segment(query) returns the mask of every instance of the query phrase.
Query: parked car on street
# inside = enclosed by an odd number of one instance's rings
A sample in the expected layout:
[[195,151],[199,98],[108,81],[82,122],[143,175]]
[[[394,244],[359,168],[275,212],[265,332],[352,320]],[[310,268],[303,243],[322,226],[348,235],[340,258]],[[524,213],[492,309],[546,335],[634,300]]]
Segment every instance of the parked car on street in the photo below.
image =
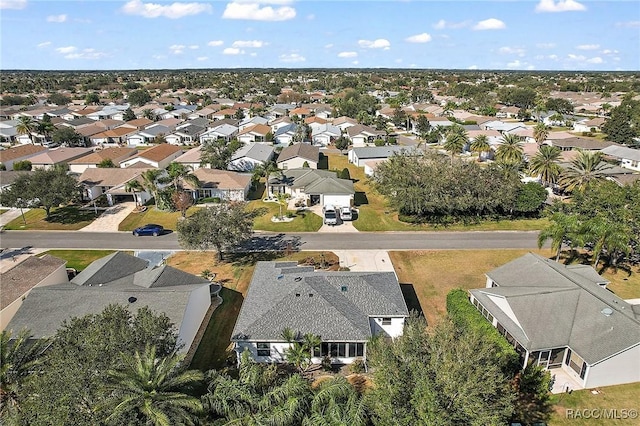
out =
[[148,235],[157,236],[162,234],[164,230],[163,226],[155,224],[147,224],[137,228],[132,231],[134,236],[139,236]]

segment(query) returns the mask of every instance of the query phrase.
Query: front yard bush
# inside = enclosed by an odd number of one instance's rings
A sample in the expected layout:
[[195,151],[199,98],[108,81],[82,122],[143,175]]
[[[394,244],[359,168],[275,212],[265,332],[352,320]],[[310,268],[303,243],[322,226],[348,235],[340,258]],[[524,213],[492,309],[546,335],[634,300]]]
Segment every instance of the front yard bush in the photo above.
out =
[[470,302],[466,291],[462,289],[454,289],[447,294],[446,307],[448,316],[454,323],[457,327],[477,333],[480,338],[493,342],[497,349],[497,354],[498,360],[505,371],[515,372],[520,368],[519,356],[515,350],[493,325],[489,323],[475,307]]

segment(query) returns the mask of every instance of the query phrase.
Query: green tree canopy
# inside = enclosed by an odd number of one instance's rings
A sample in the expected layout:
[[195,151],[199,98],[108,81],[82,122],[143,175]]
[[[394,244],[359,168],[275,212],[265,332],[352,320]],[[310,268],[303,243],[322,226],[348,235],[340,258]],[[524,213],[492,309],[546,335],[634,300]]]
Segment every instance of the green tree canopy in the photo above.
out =
[[227,202],[199,210],[191,216],[177,223],[178,239],[181,245],[188,249],[208,250],[213,248],[217,250],[217,259],[222,260],[224,251],[236,246],[252,236],[253,219],[263,214],[264,210],[245,210],[245,203],[239,202]]
[[207,141],[202,144],[201,153],[201,165],[203,166],[221,170],[226,170],[233,155],[243,144],[236,139],[234,139],[227,143],[224,139],[220,139],[213,141]]
[[67,126],[63,126],[58,128],[53,132],[52,137],[53,141],[60,145],[72,147],[83,147],[87,145],[83,137],[72,128]]
[[128,94],[127,99],[129,103],[136,106],[140,106],[144,105],[152,99],[148,91],[144,89],[141,89],[132,91]]

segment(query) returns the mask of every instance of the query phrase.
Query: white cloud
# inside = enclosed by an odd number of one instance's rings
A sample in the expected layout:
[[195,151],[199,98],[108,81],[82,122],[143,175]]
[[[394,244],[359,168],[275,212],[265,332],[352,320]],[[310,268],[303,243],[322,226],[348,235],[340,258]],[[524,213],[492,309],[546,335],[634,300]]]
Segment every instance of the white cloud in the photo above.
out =
[[600,64],[604,62],[602,58],[600,57],[594,57],[589,59],[585,62],[592,64]]
[[233,41],[232,47],[239,48],[260,48],[267,45],[268,43],[258,40],[250,40],[242,41],[244,40]]
[[185,51],[183,50],[187,47],[185,45],[181,45],[175,44],[170,46],[169,45],[169,50],[170,50],[172,54],[181,54]]
[[504,46],[504,47],[499,48],[498,51],[501,54],[514,54],[522,57],[523,56],[525,55],[525,51],[523,48],[513,47]]
[[295,18],[296,14],[296,10],[292,7],[286,6],[275,8],[268,6],[261,7],[260,2],[248,3],[236,1],[234,2],[228,3],[222,16],[225,19],[239,19],[263,21],[283,21]]
[[434,28],[439,30],[444,29],[458,29],[466,27],[471,23],[469,21],[455,22],[448,22],[442,19],[437,22],[437,23],[433,25]]
[[478,68],[478,66],[476,65],[472,65],[467,68],[470,70],[477,70]]
[[238,48],[228,47],[230,48],[225,48],[222,53],[225,55],[238,55],[243,54],[246,52]]
[[620,52],[617,50],[606,49],[601,52],[601,53],[607,55],[613,54],[617,54]]
[[631,28],[635,28],[640,27],[640,21],[630,21],[626,22],[620,22],[616,23],[616,27]]
[[279,60],[282,62],[289,63],[294,63],[303,62],[307,59],[305,57],[299,54],[295,53],[290,53],[292,54],[283,54],[279,56]]
[[27,0],[0,0],[0,9],[24,9],[27,5]]
[[211,47],[216,47],[221,46],[225,43],[221,40],[212,40],[207,43],[207,45]]
[[577,49],[582,50],[596,50],[600,48],[600,45],[598,44],[582,44],[584,45],[580,45],[576,46]]
[[327,44],[324,46],[324,48],[329,49],[333,47],[334,45],[331,43]]
[[390,43],[388,40],[384,39],[377,39],[373,41],[369,40],[358,40],[358,45],[363,48],[381,48],[385,50],[391,49],[390,48]]
[[559,57],[555,54],[551,54],[553,55],[549,55],[548,58],[552,60],[557,60],[558,58]]
[[537,43],[536,46],[537,48],[544,49],[550,49],[555,47],[557,45],[554,43]]
[[305,18],[308,20],[315,20],[315,18],[316,18],[314,14],[310,14]]
[[351,51],[345,51],[344,52],[340,52],[337,56],[341,58],[351,58],[356,57],[358,56],[357,52]]
[[67,15],[65,14],[61,14],[59,15],[51,15],[46,18],[46,21],[49,22],[58,23],[62,23],[66,21],[67,19]]
[[568,54],[567,56],[569,60],[576,61],[585,61],[586,59],[587,58],[583,55]]
[[40,48],[44,48],[50,46],[52,44],[51,41],[47,41],[37,44],[37,47]]
[[176,19],[192,15],[196,15],[202,13],[211,13],[213,9],[210,4],[193,2],[191,3],[185,3],[177,2],[165,5],[153,3],[144,3],[140,0],[130,0],[121,9],[125,14],[142,16],[146,18],[152,18],[163,17],[172,19]]
[[352,64],[356,66],[360,63],[359,62],[358,60],[354,60],[353,62],[352,60]]
[[200,48],[199,47],[198,45],[189,45],[188,48],[192,50],[196,50]]
[[108,56],[106,53],[98,51],[92,48],[86,48],[79,52],[75,52],[65,55],[64,58],[69,59],[78,59],[95,60],[102,59]]
[[69,54],[74,52],[78,49],[74,46],[67,46],[65,47],[60,47],[55,49],[58,53],[65,54]]
[[582,4],[574,0],[540,0],[540,2],[536,5],[535,10],[537,12],[556,12],[579,11],[585,11],[586,7]]
[[431,35],[425,32],[426,33],[417,34],[406,38],[405,41],[413,43],[426,43],[432,40],[432,39]]
[[522,64],[518,59],[515,60],[511,62],[507,63],[507,67],[510,68],[519,68],[523,66],[523,62]]
[[502,21],[494,18],[491,18],[486,20],[480,21],[472,28],[475,30],[495,30],[502,29],[506,28],[506,24]]
[[209,58],[205,56],[200,56],[202,57],[197,57],[196,60],[199,61],[205,61],[209,59]]

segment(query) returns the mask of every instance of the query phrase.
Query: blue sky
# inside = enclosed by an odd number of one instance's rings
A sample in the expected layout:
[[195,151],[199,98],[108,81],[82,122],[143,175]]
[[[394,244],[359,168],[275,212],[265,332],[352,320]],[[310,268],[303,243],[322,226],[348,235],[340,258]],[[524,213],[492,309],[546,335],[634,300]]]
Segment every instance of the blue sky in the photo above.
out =
[[421,68],[531,70],[640,70],[640,4],[636,1],[543,0],[449,1],[412,0],[363,1],[246,0],[226,1],[191,0],[76,0],[62,1],[40,0],[0,0],[0,69],[75,70],[214,68]]

